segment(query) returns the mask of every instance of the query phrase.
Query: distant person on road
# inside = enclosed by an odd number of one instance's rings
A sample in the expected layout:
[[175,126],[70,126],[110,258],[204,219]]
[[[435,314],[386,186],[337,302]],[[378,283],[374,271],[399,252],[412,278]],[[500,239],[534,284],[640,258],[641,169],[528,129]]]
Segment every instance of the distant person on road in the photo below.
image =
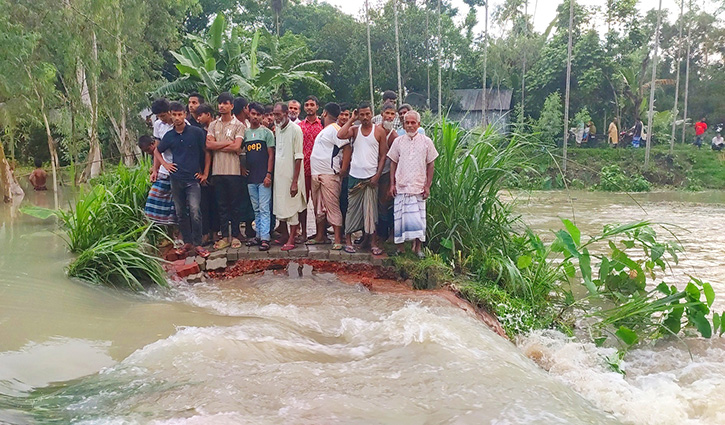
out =
[[417,130],[420,125],[420,115],[414,111],[410,111],[405,115],[404,124],[406,134],[396,139],[387,155],[391,160],[391,183],[390,192],[394,199],[394,241],[397,246],[397,253],[402,254],[405,250],[404,243],[408,240],[412,241],[412,249],[420,258],[424,257],[422,250],[422,244],[426,237],[426,201],[429,195],[434,172],[434,162],[438,154],[431,139],[421,134]]
[[617,118],[615,116],[610,123],[608,129],[608,141],[615,149],[618,145],[619,137],[619,131],[617,126],[618,122]]
[[706,131],[708,127],[704,117],[702,119],[695,123],[695,132],[696,136],[694,144],[700,149],[702,145],[703,140],[703,136]]
[[597,139],[596,130],[597,130],[595,125],[593,121],[590,120],[587,125],[588,125],[588,134],[587,145],[590,147],[596,147]]
[[639,117],[635,117],[635,125],[629,130],[632,134],[632,147],[639,149],[642,136],[643,123]]
[[725,146],[725,141],[720,133],[717,133],[715,137],[713,137],[711,144],[712,151],[713,150],[718,151],[722,150]]
[[32,184],[35,191],[47,191],[46,183],[47,179],[47,175],[46,171],[42,167],[42,161],[38,159],[34,159],[35,170],[30,174],[29,179],[30,183]]

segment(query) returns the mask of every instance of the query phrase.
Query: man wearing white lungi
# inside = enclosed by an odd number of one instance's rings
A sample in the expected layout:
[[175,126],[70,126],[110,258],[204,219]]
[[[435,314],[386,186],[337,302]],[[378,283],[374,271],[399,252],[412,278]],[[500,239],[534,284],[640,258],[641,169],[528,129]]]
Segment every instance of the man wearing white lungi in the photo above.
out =
[[414,111],[409,111],[404,118],[404,127],[407,134],[397,137],[387,155],[391,160],[390,181],[390,191],[394,199],[394,240],[399,253],[403,253],[405,249],[404,243],[408,240],[412,241],[412,249],[419,257],[423,258],[422,244],[425,240],[426,230],[426,200],[429,196],[434,172],[434,160],[439,156],[431,139],[417,131],[420,126],[420,115]]

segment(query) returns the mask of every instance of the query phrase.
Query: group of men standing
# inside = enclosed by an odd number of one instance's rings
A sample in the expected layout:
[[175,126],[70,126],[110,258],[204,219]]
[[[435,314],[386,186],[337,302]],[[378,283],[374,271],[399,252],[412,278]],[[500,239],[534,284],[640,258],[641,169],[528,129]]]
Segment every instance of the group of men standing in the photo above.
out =
[[[429,194],[437,151],[420,126],[420,115],[408,105],[396,106],[395,92],[385,91],[381,114],[374,116],[370,103],[362,102],[353,110],[349,104],[326,103],[319,117],[320,102],[315,96],[308,96],[303,105],[295,100],[266,106],[224,93],[216,98],[217,114],[196,92],[188,97],[188,105],[159,99],[152,104],[153,136],[141,136],[139,147],[154,158],[150,190],[145,211],[150,220],[161,225],[178,224],[184,245],[177,249],[179,255],[195,254],[205,257],[210,254],[203,246],[214,241],[214,249],[246,245],[268,250],[273,242],[280,244],[283,251],[294,249],[299,244],[332,244],[331,249],[350,252],[369,247],[374,256],[382,254],[381,244],[393,235],[398,254],[405,251],[404,241],[412,241],[412,250],[421,257],[426,228],[426,200]],[[314,238],[307,239],[307,205],[311,198],[317,231]],[[353,242],[353,233],[362,232],[362,236]],[[300,105],[307,115],[300,121]],[[245,239],[241,235],[241,223],[245,224]],[[328,237],[329,226],[334,234],[332,242]]]

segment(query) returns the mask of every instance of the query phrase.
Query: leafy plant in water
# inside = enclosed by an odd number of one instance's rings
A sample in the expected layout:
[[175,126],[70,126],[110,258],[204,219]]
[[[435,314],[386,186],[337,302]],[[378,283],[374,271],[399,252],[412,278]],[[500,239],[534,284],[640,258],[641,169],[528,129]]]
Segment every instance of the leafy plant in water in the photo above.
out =
[[[596,343],[603,344],[612,339],[619,343],[622,354],[635,344],[671,336],[676,336],[685,329],[695,329],[702,337],[710,338],[714,330],[725,331],[721,315],[714,315],[712,325],[707,317],[715,297],[711,284],[692,277],[683,291],[664,282],[652,287],[658,271],[664,272],[670,262],[676,264],[678,260],[679,244],[657,241],[655,232],[649,222],[605,226],[602,233],[583,241],[580,230],[570,220],[562,220],[565,228],[555,232],[556,239],[551,245],[551,251],[564,254],[560,267],[568,278],[573,279],[578,273],[589,295],[574,302],[574,291],[570,291],[566,298],[571,301],[566,307],[585,309],[589,318],[594,320],[589,329]],[[600,254],[590,254],[589,247],[604,243],[609,248],[608,252]],[[599,261],[596,278],[592,262],[593,258]]]

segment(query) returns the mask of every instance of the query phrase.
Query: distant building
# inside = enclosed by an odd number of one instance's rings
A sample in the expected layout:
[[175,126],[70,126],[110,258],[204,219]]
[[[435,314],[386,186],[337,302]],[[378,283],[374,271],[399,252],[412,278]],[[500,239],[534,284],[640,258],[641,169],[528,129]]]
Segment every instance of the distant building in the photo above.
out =
[[[483,119],[483,89],[456,89],[452,90],[455,101],[448,113],[449,119],[459,122],[462,128],[469,129],[482,125]],[[511,111],[512,91],[507,89],[499,90],[490,87],[487,91],[486,106],[485,111],[487,119],[487,123],[492,124],[499,132],[504,133],[508,132]]]

